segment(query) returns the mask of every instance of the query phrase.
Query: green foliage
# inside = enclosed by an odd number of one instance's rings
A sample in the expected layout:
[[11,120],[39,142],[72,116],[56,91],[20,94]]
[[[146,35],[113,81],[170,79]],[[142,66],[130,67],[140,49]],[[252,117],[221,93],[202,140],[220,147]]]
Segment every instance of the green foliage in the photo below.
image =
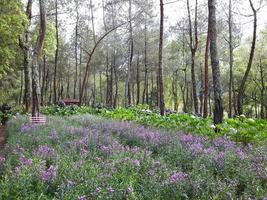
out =
[[49,199],[125,199],[129,200],[140,199],[174,199],[181,200],[192,199],[196,200],[211,199],[263,199],[266,194],[266,146],[252,145],[248,147],[237,144],[226,138],[218,138],[211,140],[206,137],[182,134],[175,134],[167,131],[151,129],[132,123],[107,120],[93,116],[86,115],[63,118],[51,116],[47,117],[47,125],[37,125],[29,124],[27,116],[19,116],[11,120],[7,125],[8,141],[8,147],[5,158],[0,156],[0,199]]
[[[43,54],[49,57],[50,57],[54,56],[56,47],[56,29],[54,25],[50,22],[48,21],[46,25],[46,34],[44,46]],[[32,39],[32,45],[35,46],[39,33],[39,25],[35,27],[34,33]]]
[[19,48],[19,38],[20,36],[23,31],[24,26],[26,26],[27,22],[26,17],[23,11],[22,4],[20,0],[1,0],[0,3],[0,78],[8,72],[13,71],[12,64],[16,58],[17,53]]
[[193,133],[208,136],[212,138],[219,136],[227,136],[231,137],[234,141],[239,142],[246,144],[253,141],[257,141],[259,142],[267,139],[267,121],[263,120],[247,118],[243,116],[233,119],[225,119],[224,123],[215,127],[211,118],[205,119],[189,114],[179,114],[175,113],[162,116],[158,114],[158,112],[149,110],[149,107],[145,105],[138,105],[140,106],[125,108],[110,109],[104,108],[95,108],[95,109],[88,107],[68,107],[63,108],[55,107],[42,107],[42,113],[45,114],[50,115],[69,116],[74,114],[77,115],[81,115],[87,113],[99,115],[106,118],[125,121],[132,121],[146,126],[159,128],[172,130],[177,131],[183,131],[187,133]]

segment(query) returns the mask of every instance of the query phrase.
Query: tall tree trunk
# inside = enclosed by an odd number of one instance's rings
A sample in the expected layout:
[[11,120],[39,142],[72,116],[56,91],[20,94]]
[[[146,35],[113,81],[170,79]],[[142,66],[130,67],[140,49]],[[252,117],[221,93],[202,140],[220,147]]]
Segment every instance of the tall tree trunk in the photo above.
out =
[[54,89],[54,92],[53,101],[55,105],[57,101],[57,73],[58,59],[58,55],[59,41],[58,24],[58,0],[55,0],[55,20],[56,36],[56,43],[55,58],[54,75],[54,81],[53,85]]
[[158,74],[158,78],[159,94],[159,98],[160,114],[163,115],[164,115],[165,111],[164,92],[163,75],[162,59],[163,47],[163,39],[164,17],[164,9],[163,0],[160,0],[160,27],[159,44],[159,57]]
[[228,117],[231,118],[233,117],[232,108],[232,99],[233,77],[233,53],[232,30],[232,0],[229,0],[229,14],[228,18],[229,36],[229,68],[230,66],[229,72],[230,70],[229,79],[229,98],[228,107],[229,105],[228,112]]
[[210,39],[210,26],[208,23],[207,37],[206,41],[205,56],[205,61],[204,84],[204,104],[203,117],[206,118],[207,118],[208,114],[208,103],[209,83],[209,55]]
[[[92,29],[93,33],[94,45],[96,44],[96,36],[95,31],[94,20],[93,7],[92,0],[90,0],[90,5],[91,17]],[[93,106],[95,106],[96,98],[96,73],[95,64],[93,67],[93,104],[92,102]]]
[[22,79],[24,79],[23,72],[21,72],[20,88],[20,91],[18,101],[18,105],[21,105],[22,101],[20,100],[22,100],[23,88],[23,84],[24,80]]
[[115,85],[115,92],[113,104],[113,108],[116,108],[118,103],[118,76],[116,66],[115,60],[114,62],[114,71]]
[[74,89],[73,98],[76,99],[76,91],[78,79],[78,27],[79,17],[78,6],[78,2],[76,5],[76,19],[75,34],[75,70],[74,85]]
[[264,98],[266,90],[265,85],[264,76],[265,76],[264,74],[264,70],[263,65],[261,59],[260,60],[259,66],[260,68],[260,74],[261,90],[260,92],[261,96],[261,111],[260,109],[261,118],[263,119],[265,118],[264,114],[265,116],[264,108],[265,110],[265,100]]
[[[199,113],[202,117],[203,115],[203,109],[204,105],[203,107],[204,99],[204,83],[203,85],[204,81],[203,69],[201,66],[200,71],[200,76],[201,86],[199,98],[200,100],[200,104]],[[200,66],[202,65],[201,63]]]
[[216,17],[216,0],[208,0],[209,14],[210,34],[210,51],[212,70],[213,80],[214,100],[214,123],[217,124],[222,123],[223,119],[223,103],[221,91],[220,69],[217,47],[217,38]]
[[251,70],[254,56],[255,48],[256,44],[257,30],[257,11],[254,7],[252,1],[253,0],[249,0],[251,9],[252,9],[254,18],[253,29],[253,37],[252,42],[249,59],[247,67],[244,75],[242,79],[241,84],[239,88],[237,99],[237,105],[238,113],[239,115],[243,114],[243,98],[245,91],[245,85],[247,81],[250,71]]
[[32,60],[32,105],[33,103],[32,110],[32,116],[39,116],[40,112],[40,89],[39,80],[38,65],[41,54],[43,49],[46,32],[46,9],[45,0],[39,0],[40,14],[40,30],[38,40],[35,48],[33,53]]
[[44,103],[44,97],[45,87],[46,75],[47,77],[46,70],[46,57],[44,54],[43,59],[43,76],[42,80],[41,93],[41,104],[43,107]]
[[178,93],[177,89],[178,81],[178,69],[173,72],[172,88],[173,97],[174,105],[174,110],[177,111],[178,111],[178,96],[177,91]]
[[128,61],[127,79],[127,104],[128,106],[132,104],[133,103],[132,99],[131,88],[131,74],[132,68],[133,50],[133,38],[132,27],[132,23],[130,19],[131,19],[132,13],[132,0],[129,0],[129,4],[128,15],[130,21],[129,22],[129,44]]
[[144,35],[145,39],[144,37],[145,42],[144,47],[145,45],[144,49],[145,47],[144,52],[145,50],[144,55],[144,61],[145,71],[144,84],[143,97],[142,101],[143,105],[144,103],[148,104],[148,74],[147,57],[147,17],[145,14],[145,26]]
[[140,76],[139,67],[140,69],[139,62],[139,52],[138,52],[137,56],[138,54],[137,60],[136,73],[136,77],[137,89],[136,102],[137,106],[140,102]]
[[187,9],[188,13],[189,29],[190,46],[191,54],[191,76],[192,86],[193,96],[194,110],[197,115],[198,111],[198,105],[197,90],[196,86],[195,69],[195,58],[198,45],[198,20],[197,22],[198,14],[198,0],[195,1],[195,10],[194,29],[194,37],[195,39],[193,41],[193,30],[191,16],[189,1],[190,0],[187,0]]
[[27,27],[25,26],[23,35],[20,41],[20,45],[23,51],[23,55],[24,59],[23,61],[24,73],[24,95],[23,99],[25,106],[25,111],[28,112],[29,112],[31,103],[31,99],[30,88],[31,88],[30,83],[30,72],[29,53],[29,45],[30,47],[29,40],[29,28],[31,24],[32,12],[32,5],[33,1],[32,0],[28,0],[26,10],[26,15],[29,23]]

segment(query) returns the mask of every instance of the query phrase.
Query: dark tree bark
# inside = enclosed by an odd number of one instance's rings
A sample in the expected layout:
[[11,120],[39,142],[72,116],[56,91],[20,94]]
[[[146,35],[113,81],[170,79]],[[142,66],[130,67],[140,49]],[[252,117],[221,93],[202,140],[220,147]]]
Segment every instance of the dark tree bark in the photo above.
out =
[[212,70],[213,80],[214,100],[214,123],[217,124],[222,123],[223,119],[223,103],[221,91],[220,71],[218,54],[217,47],[217,38],[216,17],[216,0],[208,0],[209,14],[210,35],[210,51]]
[[253,61],[256,44],[257,30],[257,11],[254,7],[252,0],[249,0],[250,6],[253,12],[254,21],[253,24],[253,35],[251,48],[249,58],[248,64],[244,75],[242,79],[241,84],[239,88],[237,99],[237,105],[238,113],[239,115],[243,114],[243,99],[245,91],[245,85],[247,81],[250,71],[251,70]]
[[140,69],[139,62],[139,52],[138,52],[137,56],[138,55],[137,59],[136,72],[136,79],[137,89],[136,104],[138,105],[140,102],[140,72],[138,71],[140,71],[139,67]]
[[143,97],[142,101],[143,105],[144,103],[148,104],[148,74],[147,57],[147,16],[145,16],[145,26],[144,35],[145,39],[144,37],[145,42],[144,47],[145,45],[144,49],[145,47],[144,52],[145,50],[144,55],[144,61],[145,71],[144,84]]
[[[127,79],[127,104],[128,106],[132,104],[133,103],[131,91],[131,74],[132,68],[133,50],[133,37],[132,28],[132,24],[131,20],[129,22],[129,44],[128,61]],[[131,19],[132,13],[132,0],[129,0],[129,11],[128,9],[129,15],[129,20],[130,18]]]
[[178,111],[178,92],[177,94],[178,90],[177,92],[178,88],[177,89],[178,81],[178,69],[173,72],[172,88],[173,97],[174,105],[174,110],[177,111]]
[[55,105],[57,101],[57,73],[58,59],[58,55],[59,41],[58,24],[58,0],[55,0],[55,20],[56,36],[56,43],[55,58],[54,75],[54,79],[53,86],[54,92],[53,101]]
[[198,14],[198,0],[195,0],[195,10],[194,29],[194,40],[193,37],[193,31],[191,15],[190,9],[189,0],[187,0],[188,22],[189,20],[189,32],[190,44],[189,42],[191,53],[191,74],[192,88],[193,96],[194,110],[197,115],[198,111],[198,105],[197,90],[196,85],[195,68],[195,57],[198,46],[198,20],[197,22]]
[[205,56],[205,61],[204,78],[204,104],[203,117],[206,118],[207,118],[208,114],[208,101],[209,85],[209,55],[210,39],[210,26],[208,23],[207,37],[206,41]]
[[77,2],[76,9],[76,18],[75,33],[75,70],[74,85],[73,98],[76,99],[76,93],[78,78],[78,31],[79,15],[78,8],[78,4]]
[[[93,94],[92,92],[93,100],[92,105],[95,106],[96,98],[96,72],[95,65],[93,65]],[[94,21],[93,7],[92,0],[90,0],[90,5],[91,17],[92,29],[93,33],[94,45],[96,44],[96,40]]]
[[229,72],[230,70],[229,79],[229,98],[228,107],[229,105],[228,112],[228,117],[231,118],[233,117],[232,108],[232,100],[233,78],[233,47],[232,30],[232,0],[229,0],[229,14],[228,18],[229,36],[229,68],[230,66]]
[[160,28],[159,45],[159,57],[158,74],[158,78],[159,94],[159,98],[160,114],[163,115],[164,115],[165,111],[164,92],[163,75],[162,61],[163,45],[163,38],[164,14],[164,9],[163,0],[160,0]]
[[24,95],[23,99],[25,106],[25,111],[28,112],[29,112],[31,103],[31,99],[30,88],[31,88],[30,83],[30,72],[29,53],[29,45],[30,47],[29,40],[29,28],[31,24],[32,12],[32,5],[33,1],[32,0],[28,0],[26,10],[26,14],[29,24],[27,25],[29,26],[24,28],[24,32],[20,41],[20,46],[23,51],[23,55],[24,59],[23,61],[24,71]]
[[264,79],[266,75],[264,72],[264,67],[260,58],[259,68],[260,74],[260,82],[261,90],[260,88],[261,100],[261,107],[260,114],[262,119],[263,119],[266,117],[264,116],[265,114],[264,110],[266,109],[265,100],[266,100],[265,97],[264,99],[266,90],[265,81]]
[[35,48],[33,53],[32,60],[32,116],[39,116],[40,112],[40,88],[39,81],[38,64],[43,50],[45,37],[46,33],[46,9],[45,0],[39,0],[40,14],[40,30],[38,40]]
[[[201,85],[199,97],[200,101],[200,103],[199,113],[202,117],[203,115],[203,109],[204,105],[203,107],[204,101],[204,79],[203,70],[204,69],[200,68],[200,77]],[[200,66],[202,65],[201,63]]]
[[47,75],[46,72],[46,57],[44,54],[43,59],[43,75],[42,79],[41,92],[41,105],[43,106],[45,104],[44,99],[45,86],[46,76]]

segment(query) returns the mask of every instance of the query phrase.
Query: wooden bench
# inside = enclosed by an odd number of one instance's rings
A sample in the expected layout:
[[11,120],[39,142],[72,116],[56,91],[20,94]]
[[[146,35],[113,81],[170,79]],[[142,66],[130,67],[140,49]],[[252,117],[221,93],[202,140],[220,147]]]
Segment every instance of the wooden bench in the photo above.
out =
[[42,116],[37,116],[39,117],[30,117],[30,122],[33,124],[45,124],[46,122],[46,118]]
[[81,102],[77,99],[65,99],[61,100],[66,104],[64,105],[77,105],[77,107],[80,103]]

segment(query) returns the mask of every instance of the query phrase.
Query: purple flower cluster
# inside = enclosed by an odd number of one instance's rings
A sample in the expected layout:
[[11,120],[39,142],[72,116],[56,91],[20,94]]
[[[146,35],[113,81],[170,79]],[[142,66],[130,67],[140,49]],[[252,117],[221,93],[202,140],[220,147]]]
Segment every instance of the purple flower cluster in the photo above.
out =
[[41,125],[39,124],[25,123],[24,125],[23,123],[20,129],[20,132],[23,133],[28,133],[28,132],[37,130]]
[[59,137],[55,128],[53,128],[50,133],[49,138],[54,141],[58,143],[59,143]]
[[78,197],[78,200],[87,200],[86,195],[81,195],[83,196]]
[[187,174],[183,172],[176,172],[174,173],[170,176],[169,181],[170,184],[174,184],[179,182],[183,182],[187,180],[188,178],[188,174]]
[[46,159],[51,158],[55,156],[55,152],[54,149],[47,146],[39,146],[38,151],[37,149],[36,155],[44,159]]
[[32,159],[28,159],[22,154],[21,154],[19,159],[21,164],[21,166],[28,166],[32,165],[32,161],[33,163]]
[[224,167],[225,159],[225,152],[222,151],[220,152],[216,155],[215,155],[214,159],[216,166],[220,167],[218,168],[223,168]]
[[0,166],[4,164],[5,162],[5,157],[2,157],[0,154]]
[[44,182],[52,182],[56,179],[58,171],[58,167],[56,166],[51,165],[47,170],[41,169],[40,172],[41,177]]

